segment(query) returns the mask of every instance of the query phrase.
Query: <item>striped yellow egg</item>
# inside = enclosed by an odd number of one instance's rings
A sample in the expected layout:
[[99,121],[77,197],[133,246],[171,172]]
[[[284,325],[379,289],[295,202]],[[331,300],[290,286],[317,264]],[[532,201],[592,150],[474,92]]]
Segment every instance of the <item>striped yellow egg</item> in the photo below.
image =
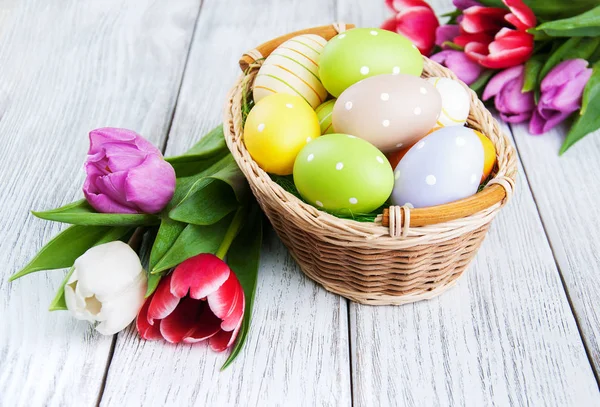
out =
[[305,34],[291,38],[276,48],[264,62],[258,73],[254,83],[253,93],[254,101],[258,102],[265,97],[274,93],[285,93],[302,97],[314,109],[325,101],[327,97],[327,92],[319,79],[318,72],[320,55],[327,41],[318,35],[310,34]]
[[333,108],[335,103],[337,99],[332,99],[318,106],[315,111],[319,120],[319,124],[321,129],[321,133],[322,135],[334,133],[332,122],[332,118]]

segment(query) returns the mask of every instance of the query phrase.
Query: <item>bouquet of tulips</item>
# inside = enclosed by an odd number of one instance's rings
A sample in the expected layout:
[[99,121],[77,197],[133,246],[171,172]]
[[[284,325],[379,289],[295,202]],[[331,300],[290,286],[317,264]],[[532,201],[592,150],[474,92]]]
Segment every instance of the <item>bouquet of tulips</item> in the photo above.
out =
[[492,101],[503,120],[510,123],[529,122],[529,133],[537,135],[546,132],[565,120],[570,119],[572,124],[560,152],[562,154],[577,141],[600,127],[600,6],[596,0],[452,0],[456,10],[443,16],[448,18],[447,24],[441,25],[432,8],[424,0],[385,0],[395,15],[383,23],[382,28],[400,33],[411,39],[423,54],[450,69],[486,101]]
[[[248,331],[256,283],[262,235],[262,214],[224,141],[222,127],[217,127],[183,155],[165,159],[157,148],[132,130],[102,127],[89,133],[90,147],[84,167],[87,175],[83,187],[84,199],[59,208],[33,214],[40,218],[72,225],[46,244],[32,261],[10,279],[14,280],[37,271],[69,268],[49,311],[68,310],[75,318],[92,322],[100,334],[111,335],[125,329],[134,319],[140,336],[148,340],[163,339],[171,343],[207,341],[212,350],[223,351],[236,344],[224,367],[230,363],[240,351]],[[140,244],[149,254],[140,258],[134,249]]]

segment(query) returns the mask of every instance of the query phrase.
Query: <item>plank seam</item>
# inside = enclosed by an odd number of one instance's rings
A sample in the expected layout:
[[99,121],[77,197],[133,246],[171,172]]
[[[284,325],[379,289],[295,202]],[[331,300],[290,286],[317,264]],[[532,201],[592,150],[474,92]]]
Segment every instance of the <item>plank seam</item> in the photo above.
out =
[[350,396],[351,406],[355,406],[354,395],[354,391],[353,368],[352,345],[352,329],[350,313],[351,313],[351,307],[352,305],[350,300],[346,299],[345,298],[347,311],[346,313],[348,330],[348,353],[349,369],[350,391]]
[[107,356],[107,360],[105,369],[100,386],[97,400],[96,407],[99,407],[104,393],[107,381],[109,371],[115,351],[118,334],[113,336],[113,337],[109,351]]
[[508,123],[508,127],[513,135],[513,139],[517,148],[516,147],[517,156],[523,168],[523,173],[527,183],[527,187],[530,192],[537,210],[540,221],[547,241],[551,249],[553,260],[558,272],[561,283],[571,311],[587,358],[597,383],[598,389],[600,392],[600,372],[596,369],[591,352],[586,342],[582,327],[580,321],[579,315],[575,307],[560,265],[556,256],[554,245],[549,235],[544,217],[541,211],[534,191],[531,186],[525,165],[521,157],[518,144],[517,137],[514,136],[512,125]]

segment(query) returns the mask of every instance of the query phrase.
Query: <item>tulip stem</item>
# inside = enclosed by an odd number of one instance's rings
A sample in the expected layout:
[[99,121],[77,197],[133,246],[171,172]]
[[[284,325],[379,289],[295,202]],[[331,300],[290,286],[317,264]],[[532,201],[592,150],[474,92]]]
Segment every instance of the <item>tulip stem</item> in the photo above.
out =
[[223,260],[227,253],[233,241],[239,232],[244,222],[243,222],[245,214],[245,208],[240,206],[236,212],[233,219],[228,228],[222,242],[215,255],[222,260]]

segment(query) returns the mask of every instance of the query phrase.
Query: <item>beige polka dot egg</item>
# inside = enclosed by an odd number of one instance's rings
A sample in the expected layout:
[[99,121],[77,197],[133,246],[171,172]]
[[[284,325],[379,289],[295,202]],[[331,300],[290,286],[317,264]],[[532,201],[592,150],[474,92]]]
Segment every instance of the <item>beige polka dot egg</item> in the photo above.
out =
[[276,48],[264,62],[259,71],[254,83],[253,93],[254,101],[257,102],[269,95],[276,93],[285,93],[301,97],[310,104],[313,109],[317,107],[325,101],[328,94],[321,82],[318,75],[319,67],[319,59],[324,46],[327,42],[324,38],[313,34],[306,34],[291,38]]

